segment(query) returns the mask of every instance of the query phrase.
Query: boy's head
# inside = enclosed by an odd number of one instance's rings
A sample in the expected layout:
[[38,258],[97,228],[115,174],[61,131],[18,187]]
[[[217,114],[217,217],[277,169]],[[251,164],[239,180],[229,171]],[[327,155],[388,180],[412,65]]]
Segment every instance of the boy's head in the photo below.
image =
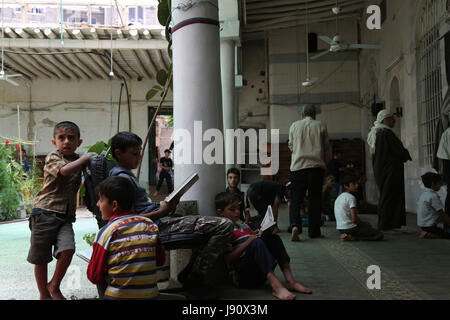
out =
[[224,192],[219,194],[215,198],[215,203],[216,209],[219,215],[229,219],[235,224],[239,219],[240,213],[240,197],[234,194],[228,192]]
[[168,149],[167,148],[164,152],[166,158],[169,158],[171,153],[172,152]]
[[52,143],[61,153],[66,156],[70,156],[74,154],[76,150],[81,144],[83,140],[80,137],[80,130],[78,126],[74,123],[69,121],[64,121],[57,124],[54,129]]
[[132,182],[128,178],[117,176],[112,176],[104,180],[97,186],[95,190],[99,197],[97,204],[101,212],[103,220],[108,220],[113,215],[121,211],[131,211],[135,196],[135,188]]
[[350,174],[345,176],[344,176],[341,181],[342,184],[346,192],[356,192],[358,189],[359,183],[358,185],[359,179],[354,175]]
[[128,170],[135,169],[138,167],[140,159],[141,159],[142,141],[140,137],[133,133],[129,132],[120,132],[115,135],[112,139],[111,144],[111,148],[113,156],[117,161],[120,166]]
[[441,186],[442,186],[442,176],[436,173],[430,172],[428,172],[421,176],[422,181],[425,187],[428,188],[432,189],[435,191],[439,191]]
[[229,187],[233,188],[237,188],[238,184],[239,186],[240,178],[240,171],[236,168],[229,168],[227,172],[227,180]]

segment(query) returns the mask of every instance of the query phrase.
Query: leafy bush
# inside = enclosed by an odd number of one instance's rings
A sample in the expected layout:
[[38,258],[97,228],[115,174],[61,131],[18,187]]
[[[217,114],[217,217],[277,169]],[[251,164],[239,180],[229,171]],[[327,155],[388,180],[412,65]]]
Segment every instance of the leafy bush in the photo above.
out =
[[6,221],[16,219],[18,216],[18,210],[21,205],[24,206],[28,213],[30,213],[33,205],[33,200],[37,193],[41,189],[42,184],[39,178],[39,174],[36,168],[34,168],[28,173],[25,174],[20,164],[15,160],[14,155],[15,149],[7,144],[0,144],[0,221]]

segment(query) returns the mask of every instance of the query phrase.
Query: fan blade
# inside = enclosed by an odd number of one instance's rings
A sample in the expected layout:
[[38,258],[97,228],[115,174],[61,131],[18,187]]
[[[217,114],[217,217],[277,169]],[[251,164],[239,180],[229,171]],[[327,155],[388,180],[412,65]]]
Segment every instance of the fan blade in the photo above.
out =
[[365,44],[350,44],[349,47],[351,49],[381,49],[382,47],[381,45]]
[[326,36],[319,36],[319,37],[322,41],[326,42],[331,45],[336,45],[337,43],[333,40],[330,38]]
[[20,85],[16,82],[12,80],[6,78],[5,80],[11,84],[15,86],[19,86]]
[[318,54],[311,57],[310,59],[313,60],[317,59],[329,53],[331,51],[327,50],[325,51],[324,51]]
[[20,74],[13,74],[11,75],[5,75],[5,78],[9,79],[8,78],[22,77],[24,75]]

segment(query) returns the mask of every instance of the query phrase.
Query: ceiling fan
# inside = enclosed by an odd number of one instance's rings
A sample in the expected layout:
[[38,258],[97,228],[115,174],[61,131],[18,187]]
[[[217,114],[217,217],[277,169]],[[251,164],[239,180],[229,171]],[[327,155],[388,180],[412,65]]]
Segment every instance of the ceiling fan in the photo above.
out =
[[2,30],[1,37],[2,35],[1,48],[1,63],[0,80],[4,80],[11,84],[15,86],[19,86],[20,85],[16,82],[10,79],[11,78],[21,77],[23,75],[21,74],[16,74],[6,75],[4,69],[4,28],[3,24],[4,18],[3,20],[4,6],[4,0],[2,0],[2,8],[1,13],[2,11],[1,18],[1,26]]
[[342,8],[338,6],[338,1],[336,1],[336,6],[332,8],[332,12],[336,15],[336,34],[332,39],[326,36],[319,36],[319,39],[329,44],[330,46],[329,50],[324,51],[310,58],[314,60],[319,58],[329,53],[338,52],[344,51],[350,49],[379,49],[383,48],[379,45],[369,44],[349,44],[341,42],[339,32],[339,15],[342,10]]
[[314,85],[314,83],[319,79],[316,77],[312,78],[310,77],[309,66],[309,44],[308,37],[309,33],[308,22],[308,1],[306,1],[306,56],[306,75],[307,75],[306,79],[302,84],[303,87],[310,87]]

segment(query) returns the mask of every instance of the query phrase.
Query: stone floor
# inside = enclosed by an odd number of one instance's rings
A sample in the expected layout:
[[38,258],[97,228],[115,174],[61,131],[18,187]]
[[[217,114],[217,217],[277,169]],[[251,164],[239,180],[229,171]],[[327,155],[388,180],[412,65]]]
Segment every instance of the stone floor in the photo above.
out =
[[[313,295],[298,295],[297,300],[399,300],[450,299],[450,253],[450,240],[427,240],[419,239],[420,232],[416,225],[416,215],[407,214],[408,225],[400,235],[388,235],[383,242],[340,242],[334,223],[328,223],[321,229],[326,239],[309,240],[304,232],[301,236],[302,241],[298,243],[290,242],[290,233],[284,232],[280,234],[291,258],[291,264],[293,272],[298,281],[313,290]],[[38,292],[34,282],[33,266],[26,261],[30,234],[27,221],[0,225],[0,241],[3,245],[0,255],[0,300],[16,299],[21,300],[33,300],[38,298]],[[62,284],[62,292],[67,298],[76,299],[93,298],[97,296],[96,288],[85,278],[87,263],[75,255],[69,270]],[[262,300],[273,299],[268,285],[252,290],[241,290],[227,284],[219,287],[223,299]],[[76,237],[77,251],[85,249],[89,246],[82,238],[84,234],[98,231],[95,219],[86,210],[78,210],[78,217],[74,227]],[[369,290],[366,285],[368,277],[367,268],[373,265],[379,266],[381,271],[381,290]],[[285,231],[288,226],[288,216],[287,209],[284,205],[280,211],[280,227]],[[362,216],[367,221],[376,224],[376,216]],[[55,265],[55,260],[49,266],[49,274],[53,273]],[[276,274],[281,277],[281,272],[277,267]]]

